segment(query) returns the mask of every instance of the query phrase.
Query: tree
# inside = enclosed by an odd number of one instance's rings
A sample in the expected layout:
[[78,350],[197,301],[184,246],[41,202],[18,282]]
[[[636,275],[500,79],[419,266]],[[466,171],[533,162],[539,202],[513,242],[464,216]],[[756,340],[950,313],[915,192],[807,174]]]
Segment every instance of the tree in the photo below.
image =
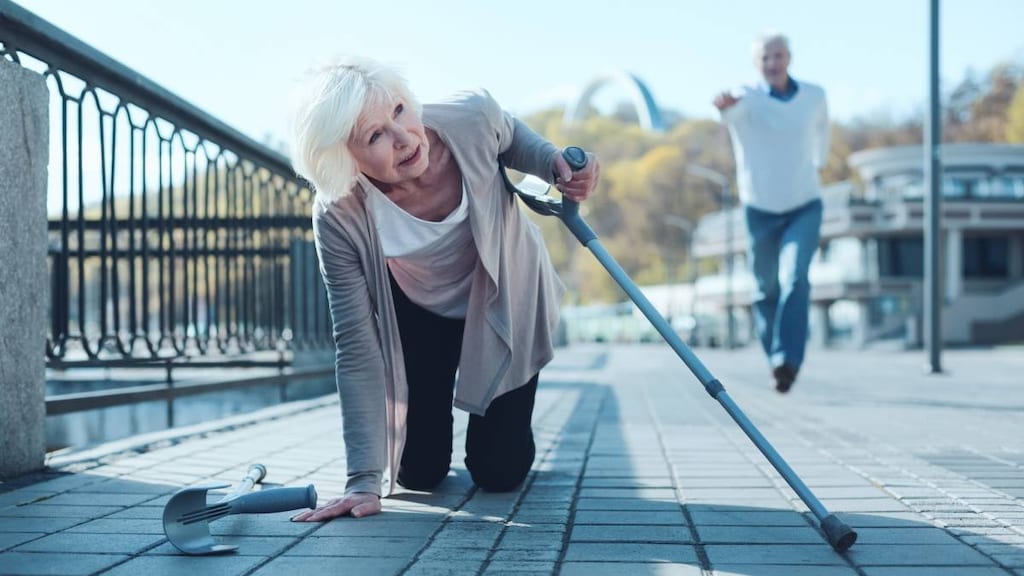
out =
[[[527,124],[559,146],[578,145],[596,153],[602,160],[602,178],[597,191],[584,208],[588,222],[601,237],[603,244],[637,283],[663,282],[679,275],[681,265],[689,260],[689,240],[682,231],[665,223],[666,215],[679,216],[695,224],[704,216],[719,209],[714,185],[687,176],[687,165],[700,165],[732,177],[736,169],[728,132],[719,122],[708,119],[691,119],[676,111],[662,110],[662,118],[673,119],[667,132],[651,133],[641,129],[632,110],[622,105],[613,116],[605,116],[592,109],[585,119],[569,127],[563,125],[561,108],[540,111],[524,118]],[[1000,64],[981,77],[969,71],[947,98],[944,111],[944,141],[1024,142],[1024,84],[1020,67]],[[857,179],[847,162],[851,153],[872,148],[921,144],[923,112],[919,110],[903,118],[877,116],[833,123],[831,154],[821,174],[825,184]],[[537,218],[554,263],[570,290],[569,300],[576,303],[618,302],[624,297],[604,270],[555,218]]]
[[955,103],[961,117],[950,119],[947,114],[947,123],[944,127],[944,140],[955,142],[1002,142],[1006,137],[1007,113],[1011,102],[1021,83],[1021,69],[1008,64],[1000,64],[993,68],[984,86],[967,89],[967,95],[958,94],[956,90],[951,96],[950,105]]
[[1024,85],[1020,85],[1017,89],[1016,93],[1007,111],[1006,141],[1012,143],[1024,143]]

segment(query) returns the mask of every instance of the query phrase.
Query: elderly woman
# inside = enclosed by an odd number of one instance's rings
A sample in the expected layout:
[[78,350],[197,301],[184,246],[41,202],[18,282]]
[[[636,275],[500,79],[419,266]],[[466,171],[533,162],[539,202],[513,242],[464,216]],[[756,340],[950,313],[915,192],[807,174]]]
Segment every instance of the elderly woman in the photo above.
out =
[[551,264],[539,232],[503,185],[498,163],[553,181],[566,197],[582,202],[595,189],[599,165],[592,156],[586,168],[574,174],[557,149],[505,111],[485,92],[464,93],[446,101],[421,106],[397,72],[365,59],[348,59],[315,69],[303,84],[295,107],[293,152],[296,171],[312,183],[318,195],[312,220],[321,271],[327,289],[336,345],[336,377],[341,401],[348,479],[344,496],[292,518],[297,521],[318,521],[348,514],[359,518],[381,511],[380,497],[390,493],[396,482],[409,489],[430,490],[448,475],[452,451],[454,406],[470,412],[464,460],[474,482],[486,491],[509,491],[526,478],[535,456],[531,419],[540,369],[551,360],[563,288]]

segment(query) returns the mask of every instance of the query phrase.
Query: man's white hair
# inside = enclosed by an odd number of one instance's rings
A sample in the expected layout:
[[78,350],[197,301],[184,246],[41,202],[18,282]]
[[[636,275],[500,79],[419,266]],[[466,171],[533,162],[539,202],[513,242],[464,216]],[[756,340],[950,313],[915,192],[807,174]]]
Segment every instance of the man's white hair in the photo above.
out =
[[311,68],[292,94],[290,119],[292,138],[291,144],[292,164],[297,173],[312,184],[318,199],[330,203],[350,193],[356,181],[359,170],[346,144],[362,111],[369,106],[400,99],[419,116],[423,107],[413,96],[404,78],[395,70],[370,59],[348,56],[338,58]]
[[759,62],[766,48],[770,45],[777,44],[781,44],[785,49],[787,53],[790,52],[790,43],[787,36],[779,32],[773,30],[769,30],[762,33],[755,39],[752,45],[752,54],[755,60]]

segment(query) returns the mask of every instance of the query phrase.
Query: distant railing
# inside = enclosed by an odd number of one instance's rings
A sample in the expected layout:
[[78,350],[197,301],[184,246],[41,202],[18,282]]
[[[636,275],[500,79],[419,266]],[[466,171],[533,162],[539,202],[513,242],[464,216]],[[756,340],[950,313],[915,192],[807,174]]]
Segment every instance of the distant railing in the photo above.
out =
[[45,353],[52,366],[95,365],[107,362],[151,364],[151,359],[240,354],[265,350],[323,349],[332,346],[325,293],[318,273],[309,216],[313,195],[307,184],[295,176],[285,156],[254,141],[130,69],[7,0],[0,0],[0,56],[44,75],[51,90],[51,157],[48,201],[51,296]]

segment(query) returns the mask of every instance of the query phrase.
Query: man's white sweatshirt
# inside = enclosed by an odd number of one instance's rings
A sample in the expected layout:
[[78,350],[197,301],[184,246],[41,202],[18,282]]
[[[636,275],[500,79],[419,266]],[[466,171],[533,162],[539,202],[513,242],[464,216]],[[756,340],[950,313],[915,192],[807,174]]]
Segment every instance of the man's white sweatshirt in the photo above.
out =
[[767,86],[742,87],[736,104],[722,112],[722,120],[729,128],[736,162],[739,196],[742,203],[759,210],[774,213],[786,212],[821,197],[818,171],[827,161],[830,142],[830,128],[825,93],[821,87],[807,82],[797,82],[798,90],[789,101],[783,101],[769,95]]

